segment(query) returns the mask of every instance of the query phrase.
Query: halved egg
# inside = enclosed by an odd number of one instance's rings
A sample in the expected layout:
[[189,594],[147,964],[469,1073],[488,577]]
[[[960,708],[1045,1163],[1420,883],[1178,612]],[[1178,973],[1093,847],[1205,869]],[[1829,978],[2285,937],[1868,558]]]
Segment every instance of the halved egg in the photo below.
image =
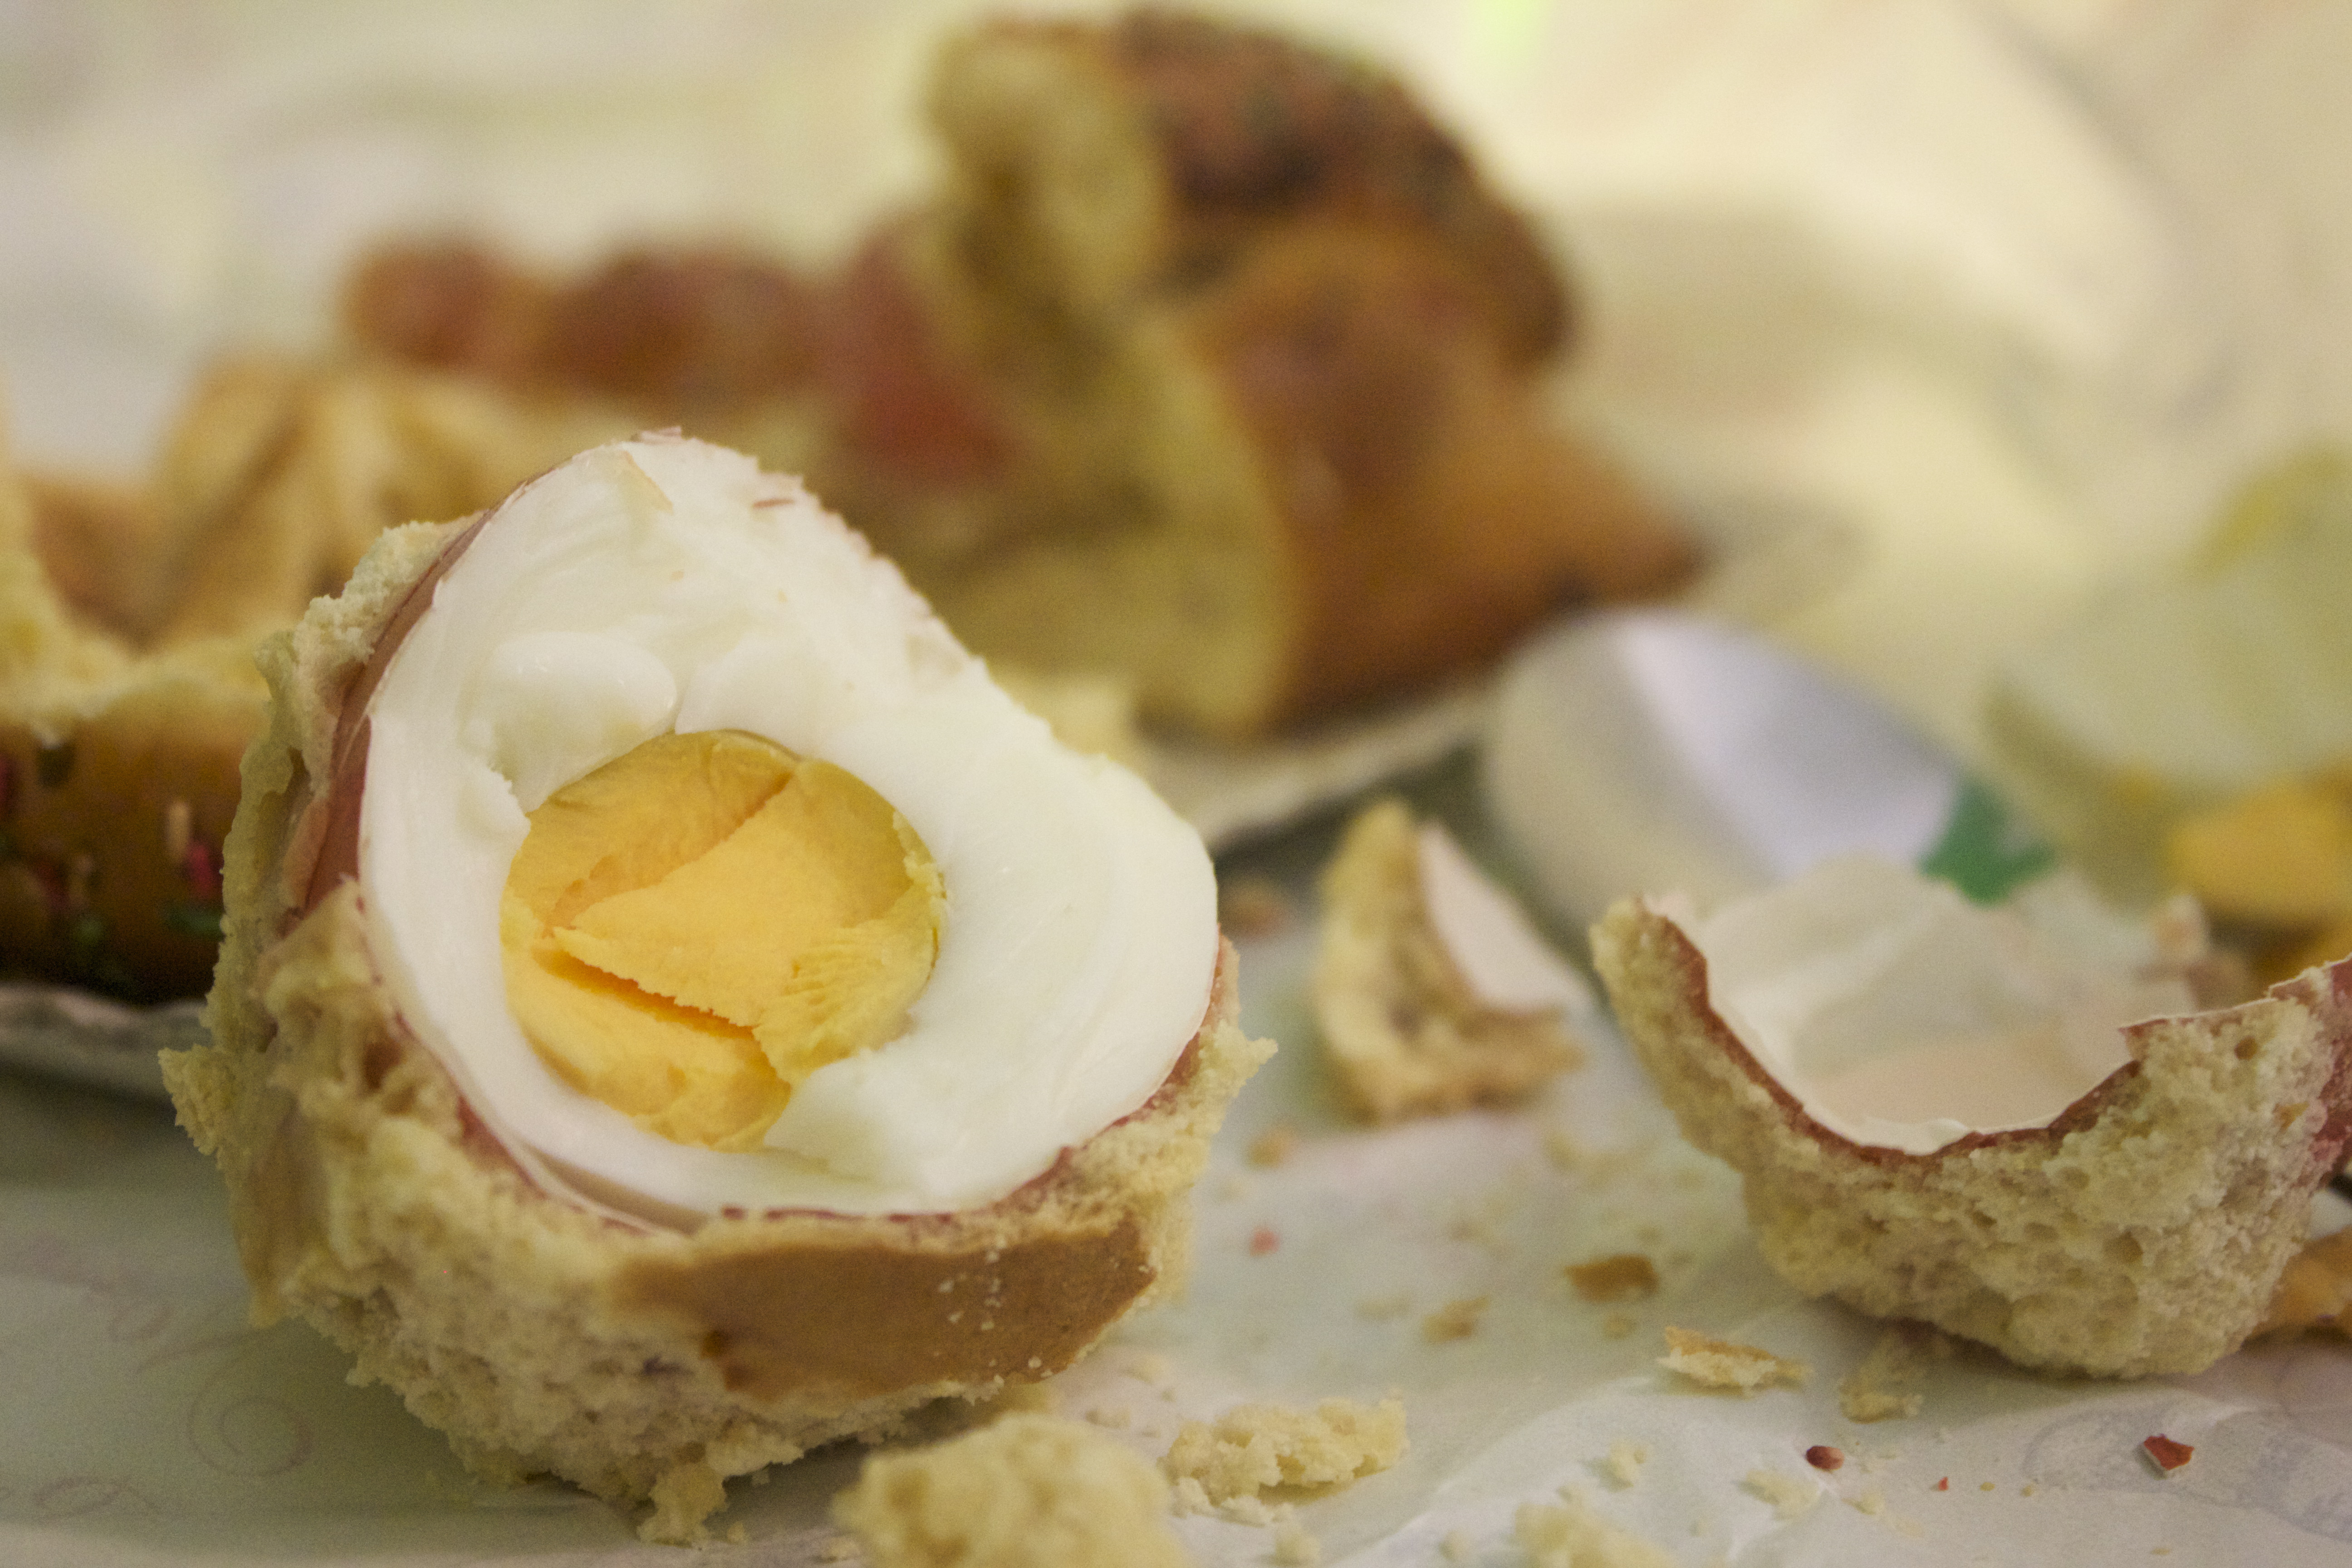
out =
[[656,1498],[657,1533],[691,1533],[724,1479],[845,1434],[882,1431],[916,1403],[1056,1371],[1182,1268],[1187,1191],[1229,1097],[1271,1048],[1239,1033],[1209,861],[1197,836],[1122,767],[1069,751],[1002,692],[887,564],[800,488],[730,451],[652,436],[585,452],[475,521],[389,533],[346,588],[264,652],[274,700],[228,847],[228,933],[210,1012],[215,1044],[166,1063],[184,1121],[223,1166],[258,1313],[299,1312],[352,1350],[481,1469],[554,1472],[616,1498]]
[[1691,1142],[1738,1168],[1764,1256],[1795,1287],[1885,1317],[1917,1319],[1988,1344],[2024,1366],[2116,1376],[2196,1371],[2237,1347],[2262,1321],[2282,1272],[2304,1240],[2313,1192],[2339,1166],[2352,1127],[2352,962],[2310,972],[2237,1006],[2205,1007],[2202,921],[2178,906],[2142,925],[2118,921],[2066,879],[2030,886],[2008,905],[1987,910],[1906,867],[1848,858],[1703,915],[1672,898],[1621,901],[1593,931],[1595,960],[1621,1024]]

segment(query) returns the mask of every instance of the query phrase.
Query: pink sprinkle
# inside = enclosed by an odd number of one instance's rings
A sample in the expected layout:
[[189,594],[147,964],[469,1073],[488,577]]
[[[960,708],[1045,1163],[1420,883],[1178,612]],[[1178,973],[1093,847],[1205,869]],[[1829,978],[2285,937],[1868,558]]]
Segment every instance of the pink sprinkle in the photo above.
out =
[[1275,1250],[1279,1244],[1278,1237],[1271,1227],[1261,1226],[1253,1232],[1248,1246],[1250,1256],[1264,1256]]
[[2168,1475],[2186,1466],[2193,1456],[2193,1447],[2161,1435],[2153,1435],[2145,1439],[2141,1447],[2159,1470]]
[[201,901],[215,902],[221,898],[222,883],[217,852],[200,841],[191,841],[182,858],[183,873],[195,897]]

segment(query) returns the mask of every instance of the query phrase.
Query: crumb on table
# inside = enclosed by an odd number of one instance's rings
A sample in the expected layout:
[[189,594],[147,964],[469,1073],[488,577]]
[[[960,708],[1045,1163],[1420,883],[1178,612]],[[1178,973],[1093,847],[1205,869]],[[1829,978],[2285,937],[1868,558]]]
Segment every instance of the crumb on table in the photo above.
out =
[[1522,1504],[1515,1518],[1514,1540],[1525,1552],[1528,1568],[1675,1568],[1675,1559],[1654,1543],[1610,1522],[1582,1500],[1570,1498],[1562,1505]]
[[1649,1258],[1640,1253],[1621,1253],[1568,1266],[1563,1270],[1577,1296],[1590,1302],[1613,1304],[1640,1300],[1654,1294],[1659,1287],[1659,1274]]
[[1757,1347],[1722,1340],[1690,1330],[1669,1326],[1663,1331],[1670,1352],[1660,1360],[1661,1366],[1706,1387],[1735,1389],[1746,1395],[1776,1384],[1801,1384],[1811,1371],[1806,1363],[1784,1358]]
[[1490,1303],[1490,1297],[1481,1296],[1456,1299],[1426,1316],[1422,1322],[1423,1338],[1432,1344],[1445,1343],[1467,1338],[1475,1334]]
[[1271,1405],[1238,1405],[1210,1423],[1188,1422],[1182,1425],[1162,1465],[1178,1485],[1191,1480],[1213,1506],[1275,1489],[1318,1489],[1341,1485],[1388,1468],[1407,1450],[1406,1418],[1402,1399],[1391,1396],[1370,1407],[1347,1399],[1323,1399],[1312,1411]]
[[1784,1520],[1799,1518],[1817,1504],[1823,1491],[1820,1484],[1804,1478],[1789,1476],[1769,1469],[1758,1468],[1749,1471],[1742,1479],[1743,1488],[1772,1506],[1777,1516]]
[[1278,1123],[1261,1132],[1248,1146],[1245,1156],[1252,1165],[1265,1168],[1279,1167],[1295,1152],[1301,1137],[1295,1128],[1286,1123]]

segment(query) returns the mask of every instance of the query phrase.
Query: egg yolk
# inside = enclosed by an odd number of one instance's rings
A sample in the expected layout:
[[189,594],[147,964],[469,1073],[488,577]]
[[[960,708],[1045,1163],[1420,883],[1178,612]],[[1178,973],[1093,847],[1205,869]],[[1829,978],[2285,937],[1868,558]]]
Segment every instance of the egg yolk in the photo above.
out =
[[799,1082],[822,1066],[893,1037],[930,976],[944,897],[937,868],[919,837],[885,799],[845,771],[737,731],[659,736],[554,793],[535,811],[503,890],[500,936],[509,1008],[536,1051],[565,1080],[665,1138],[725,1151],[756,1148]]

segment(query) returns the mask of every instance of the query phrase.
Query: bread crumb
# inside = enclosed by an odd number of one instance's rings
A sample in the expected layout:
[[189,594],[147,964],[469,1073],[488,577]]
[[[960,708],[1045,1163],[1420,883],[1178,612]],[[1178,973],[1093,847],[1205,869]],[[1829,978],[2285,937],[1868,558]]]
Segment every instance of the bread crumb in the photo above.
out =
[[2020,1496],[2031,1498],[2038,1493],[2038,1486],[2033,1483],[2026,1483],[2020,1488]]
[[1276,1526],[1272,1552],[1273,1561],[1285,1568],[1311,1568],[1321,1561],[1322,1550],[1319,1540],[1294,1522],[1286,1521]]
[[1824,1489],[1819,1484],[1803,1478],[1788,1476],[1775,1471],[1759,1468],[1749,1471],[1742,1479],[1743,1488],[1772,1506],[1779,1518],[1789,1520],[1799,1518],[1816,1505]]
[[1086,1413],[1087,1420],[1097,1426],[1109,1429],[1124,1429],[1131,1424],[1132,1415],[1129,1407],[1121,1405],[1092,1407]]
[[1450,1342],[1474,1335],[1491,1300],[1486,1295],[1454,1300],[1426,1317],[1422,1321],[1422,1333],[1424,1340],[1433,1344]]
[[1639,1479],[1641,1468],[1652,1455],[1647,1445],[1629,1439],[1621,1438],[1612,1443],[1603,1463],[1603,1469],[1620,1489],[1628,1489],[1635,1485]]
[[1214,1505],[1276,1488],[1323,1488],[1339,1485],[1389,1468],[1407,1450],[1406,1420],[1402,1402],[1392,1395],[1371,1408],[1346,1399],[1325,1399],[1312,1412],[1268,1405],[1238,1406],[1211,1423],[1187,1422],[1181,1428],[1162,1465],[1172,1479],[1196,1481],[1206,1500]]
[[1082,1424],[1039,1414],[1017,1414],[961,1437],[920,1450],[878,1453],[867,1458],[856,1484],[833,1500],[835,1521],[856,1535],[873,1568],[977,1568],[984,1563],[1041,1568],[1078,1568],[1110,1561],[1143,1568],[1184,1568],[1190,1560],[1169,1527],[1170,1488],[1157,1470],[1123,1444]]
[[1869,1516],[1878,1516],[1885,1512],[1886,1504],[1883,1491],[1876,1488],[1872,1488],[1849,1500],[1851,1506],[1863,1514]]
[[1288,1160],[1301,1140],[1296,1129],[1286,1123],[1279,1123],[1264,1131],[1249,1144],[1246,1156],[1251,1164],[1265,1168],[1278,1167]]
[[820,1563],[833,1563],[848,1562],[862,1556],[862,1551],[856,1539],[846,1536],[836,1536],[821,1542],[817,1550],[817,1558]]
[[1675,1568],[1673,1557],[1653,1543],[1611,1523],[1580,1501],[1570,1500],[1559,1508],[1542,1504],[1522,1504],[1515,1517],[1514,1541],[1528,1553],[1528,1568]]
[[1865,1424],[1916,1415],[1923,1405],[1923,1395],[1909,1389],[1929,1359],[1948,1359],[1955,1350],[1949,1338],[1924,1325],[1895,1324],[1884,1331],[1865,1357],[1839,1384],[1840,1411],[1850,1420]]
[[1280,883],[1264,874],[1244,874],[1218,879],[1218,921],[1229,935],[1238,939],[1269,936],[1286,929],[1295,915],[1292,897]]
[[992,1412],[999,1414],[1029,1413],[1055,1414],[1060,1410],[1061,1391],[1053,1384],[1042,1383],[1008,1384],[991,1403]]
[[1612,1304],[1643,1299],[1655,1293],[1660,1283],[1656,1268],[1647,1257],[1639,1253],[1622,1253],[1565,1267],[1564,1271],[1577,1295],[1586,1301]]
[[1411,1310],[1412,1299],[1409,1293],[1400,1292],[1391,1295],[1365,1299],[1357,1302],[1356,1310],[1360,1316],[1374,1321],[1390,1321],[1403,1315]]
[[[1402,801],[1388,796],[1370,804],[1352,819],[1319,880],[1323,911],[1310,996],[1325,1057],[1342,1091],[1360,1112],[1375,1121],[1458,1111],[1473,1105],[1519,1100],[1584,1057],[1564,1019],[1591,1005],[1585,982],[1538,936],[1511,897],[1476,868],[1436,824],[1419,825]],[[1489,964],[1465,968],[1464,952],[1514,954],[1509,984],[1498,992]]]
[[1621,1339],[1631,1336],[1639,1327],[1638,1320],[1632,1315],[1621,1312],[1612,1314],[1604,1319],[1600,1330],[1605,1338]]
[[697,1461],[678,1464],[657,1479],[649,1491],[654,1511],[639,1527],[639,1536],[649,1542],[677,1545],[702,1545],[709,1539],[705,1521],[725,1503],[724,1481],[708,1464]]
[[1447,1563],[1460,1564],[1468,1561],[1476,1548],[1467,1530],[1456,1529],[1448,1532],[1440,1543],[1439,1553]]
[[730,1544],[739,1546],[747,1544],[750,1539],[748,1528],[740,1521],[730,1526],[725,1538]]
[[1129,1359],[1126,1369],[1130,1376],[1157,1388],[1166,1388],[1174,1382],[1173,1364],[1166,1355],[1153,1352],[1139,1352]]
[[1239,1173],[1229,1173],[1218,1184],[1216,1194],[1221,1201],[1233,1202],[1246,1198],[1254,1189],[1254,1184],[1248,1176]]
[[1980,1483],[1979,1490],[1986,1492],[1991,1492],[1997,1489],[1996,1483],[1989,1480]]
[[1670,1352],[1658,1364],[1702,1385],[1714,1388],[1735,1388],[1744,1395],[1778,1383],[1801,1384],[1811,1371],[1806,1363],[1787,1359],[1756,1347],[1721,1340],[1693,1331],[1669,1326],[1663,1331]]

